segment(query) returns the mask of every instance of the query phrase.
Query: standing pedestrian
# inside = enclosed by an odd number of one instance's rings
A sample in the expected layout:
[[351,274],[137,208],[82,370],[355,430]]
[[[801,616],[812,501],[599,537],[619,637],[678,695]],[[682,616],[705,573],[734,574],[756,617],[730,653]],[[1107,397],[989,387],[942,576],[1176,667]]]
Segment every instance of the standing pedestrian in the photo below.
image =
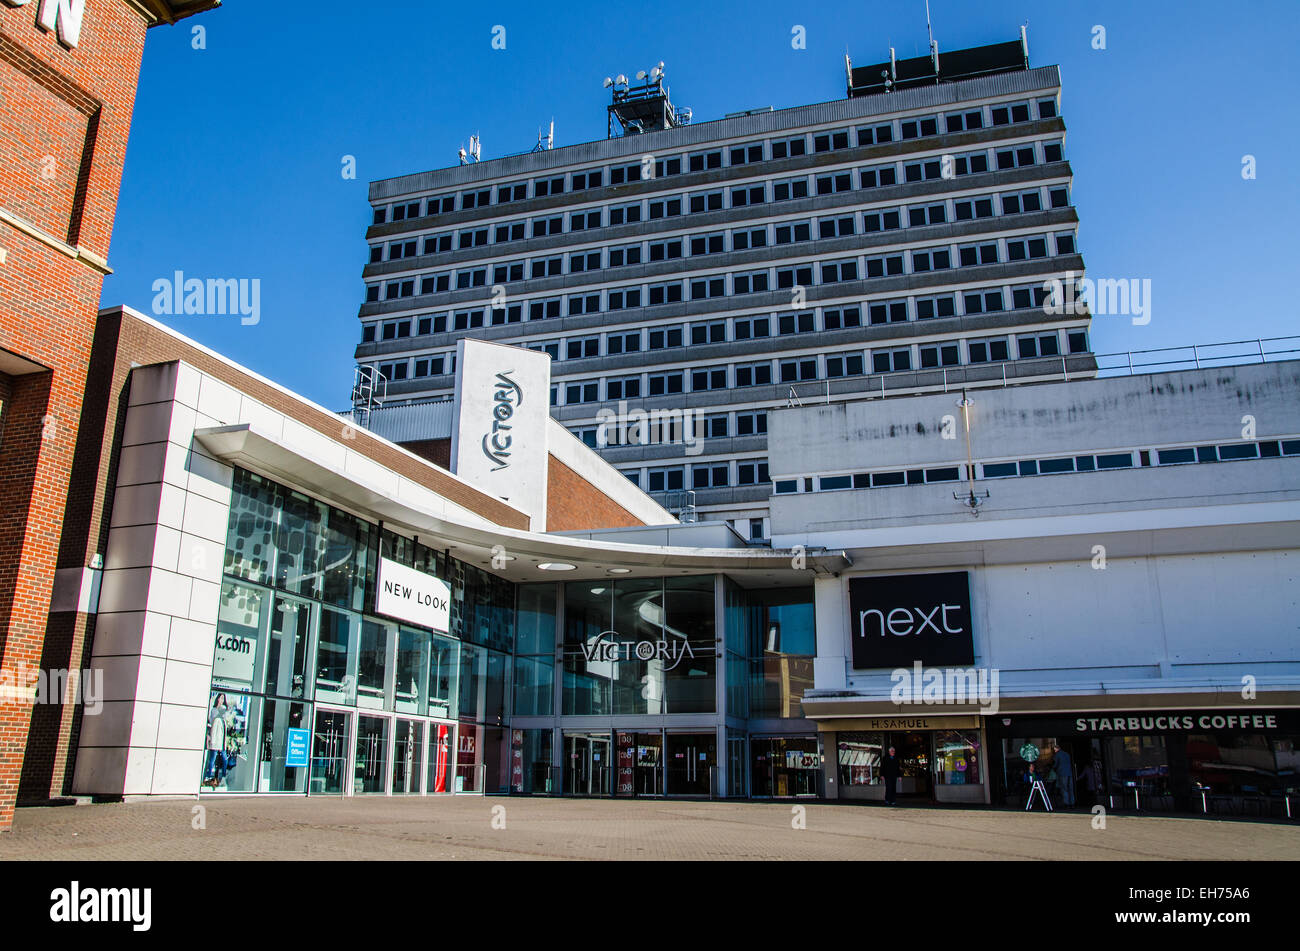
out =
[[896,805],[897,782],[901,772],[901,763],[897,756],[895,747],[889,746],[886,757],[882,758],[881,770],[885,785],[885,801],[887,805]]
[[1056,773],[1057,785],[1062,804],[1067,808],[1073,808],[1075,804],[1075,783],[1073,775],[1071,758],[1067,752],[1054,744],[1053,767]]

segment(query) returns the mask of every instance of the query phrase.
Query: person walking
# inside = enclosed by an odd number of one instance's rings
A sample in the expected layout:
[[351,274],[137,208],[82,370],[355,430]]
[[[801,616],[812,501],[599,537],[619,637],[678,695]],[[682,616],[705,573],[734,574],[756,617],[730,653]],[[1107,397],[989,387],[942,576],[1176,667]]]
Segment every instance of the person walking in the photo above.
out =
[[1071,756],[1058,746],[1054,746],[1053,767],[1055,771],[1059,796],[1063,805],[1067,808],[1073,808],[1075,804],[1075,783],[1073,775]]
[[896,804],[897,781],[901,773],[901,764],[894,746],[889,746],[886,756],[882,758],[881,771],[885,786],[885,803],[892,806]]

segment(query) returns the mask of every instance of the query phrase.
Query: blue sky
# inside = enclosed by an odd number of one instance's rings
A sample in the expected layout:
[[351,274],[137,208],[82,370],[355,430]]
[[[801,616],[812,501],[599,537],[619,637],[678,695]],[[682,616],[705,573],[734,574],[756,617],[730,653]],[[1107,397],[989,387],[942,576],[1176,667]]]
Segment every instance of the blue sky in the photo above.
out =
[[[805,4],[764,0],[656,3],[639,23],[627,19],[635,5],[516,3],[456,6],[419,0],[365,3],[330,0],[297,4],[226,0],[222,9],[149,33],[103,301],[151,312],[153,282],[180,269],[188,277],[261,279],[261,321],[247,326],[236,317],[160,316],[180,332],[333,409],[346,408],[359,329],[369,181],[454,164],[456,149],[477,131],[485,159],[531,148],[540,127],[555,119],[557,146],[605,136],[605,75],[634,72],[663,59],[675,104],[691,107],[698,122],[743,109],[831,100],[844,96],[843,54],[860,64],[883,60],[892,42],[901,58],[925,52],[924,0]],[[1027,21],[1032,66],[1059,64],[1082,250],[1090,276],[1151,279],[1151,322],[1144,327],[1118,316],[1094,319],[1093,349],[1108,352],[1300,333],[1293,283],[1300,141],[1296,115],[1298,4],[1293,2],[1175,3],[930,0],[940,51],[1014,39]],[[806,27],[807,49],[791,49],[793,25]],[[1242,157],[1256,156],[1257,179],[1242,180]],[[506,26],[506,50],[491,49],[492,28]],[[1106,27],[1106,50],[1091,48],[1095,24]],[[357,157],[356,180],[341,175],[344,155]],[[206,49],[192,49],[194,26],[206,28]]]

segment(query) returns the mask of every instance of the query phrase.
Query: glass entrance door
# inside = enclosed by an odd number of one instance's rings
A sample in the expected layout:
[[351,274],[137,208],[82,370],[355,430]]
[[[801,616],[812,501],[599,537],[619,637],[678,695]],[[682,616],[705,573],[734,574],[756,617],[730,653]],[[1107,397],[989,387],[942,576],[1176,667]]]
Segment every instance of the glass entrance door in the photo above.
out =
[[327,794],[342,795],[344,791],[344,779],[347,774],[348,740],[348,723],[351,716],[347,713],[322,709],[318,709],[315,715],[310,766],[309,794]]
[[890,733],[890,741],[896,748],[900,763],[901,774],[897,793],[901,796],[932,799],[934,794],[931,772],[932,753],[931,748],[932,734],[928,732]]
[[565,752],[564,767],[564,789],[566,794],[584,796],[605,796],[610,794],[612,775],[610,756],[611,744],[609,734],[569,734],[564,735]]
[[453,755],[455,747],[455,727],[445,723],[430,723],[430,747],[428,757],[426,792],[430,794],[450,792],[451,777],[453,770]]
[[660,796],[663,792],[662,757],[663,740],[661,733],[638,733],[634,735],[633,766],[634,796]]
[[667,734],[667,794],[681,796],[708,796],[712,794],[712,768],[717,765],[716,734]]
[[420,793],[420,782],[423,751],[424,723],[398,718],[394,725],[394,747],[392,767],[392,795],[416,794]]
[[386,791],[389,718],[384,717],[358,715],[352,793],[357,794],[382,794]]

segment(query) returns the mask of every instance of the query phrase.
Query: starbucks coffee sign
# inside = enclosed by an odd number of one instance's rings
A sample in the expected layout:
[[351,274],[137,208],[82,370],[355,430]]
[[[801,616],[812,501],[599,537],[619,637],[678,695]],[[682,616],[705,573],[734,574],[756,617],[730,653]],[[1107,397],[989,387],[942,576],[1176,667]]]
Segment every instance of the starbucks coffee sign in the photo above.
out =
[[449,614],[450,588],[445,582],[433,576],[420,572],[388,559],[381,558],[376,593],[376,609],[378,613],[441,632],[449,631]]

